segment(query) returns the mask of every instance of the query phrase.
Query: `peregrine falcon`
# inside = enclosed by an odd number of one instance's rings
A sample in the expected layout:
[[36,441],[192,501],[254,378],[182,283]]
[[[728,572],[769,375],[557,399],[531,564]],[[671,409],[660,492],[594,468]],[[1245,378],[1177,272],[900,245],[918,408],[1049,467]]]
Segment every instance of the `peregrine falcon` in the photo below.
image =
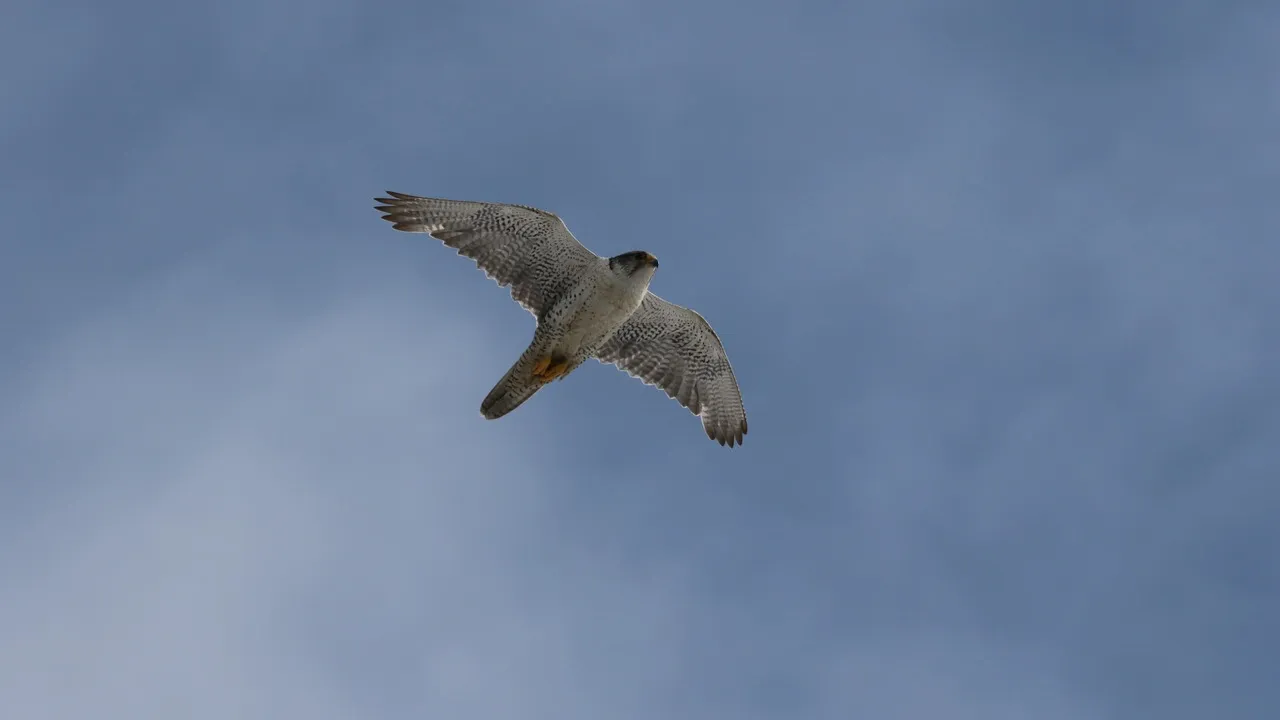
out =
[[633,251],[607,258],[595,255],[572,235],[558,215],[529,206],[429,198],[388,191],[389,198],[376,198],[378,209],[397,231],[427,233],[472,260],[536,318],[536,331],[527,349],[481,403],[481,414],[488,419],[500,418],[520,406],[547,383],[566,377],[590,357],[612,365],[663,391],[701,419],[707,436],[721,445],[741,445],[748,425],[737,381],[718,336],[696,311],[665,301],[647,290],[659,263],[649,252]]

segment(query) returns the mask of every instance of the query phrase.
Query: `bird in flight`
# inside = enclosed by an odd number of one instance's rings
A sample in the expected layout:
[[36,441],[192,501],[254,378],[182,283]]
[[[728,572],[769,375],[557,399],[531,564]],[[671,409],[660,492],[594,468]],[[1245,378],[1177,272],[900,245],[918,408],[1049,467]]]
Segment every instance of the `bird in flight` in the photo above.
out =
[[388,191],[389,197],[376,198],[376,208],[396,230],[429,234],[472,260],[536,318],[535,334],[527,349],[481,402],[480,412],[486,419],[497,419],[516,409],[548,383],[566,377],[590,357],[615,366],[646,383],[657,387],[700,418],[707,436],[721,445],[741,445],[748,428],[740,391],[721,341],[706,320],[693,310],[665,301],[647,290],[659,263],[649,252],[633,251],[607,258],[598,256],[582,245],[556,214],[524,205],[462,201],[423,197]]

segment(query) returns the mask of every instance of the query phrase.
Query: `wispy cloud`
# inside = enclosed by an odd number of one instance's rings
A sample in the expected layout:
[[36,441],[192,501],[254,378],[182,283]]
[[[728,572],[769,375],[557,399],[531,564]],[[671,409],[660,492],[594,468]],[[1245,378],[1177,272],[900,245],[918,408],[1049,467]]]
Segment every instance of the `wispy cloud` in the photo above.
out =
[[[1272,717],[1279,700],[1265,671],[1276,659],[1275,476],[1280,463],[1274,242],[1277,14],[1258,5],[979,2],[961,7],[921,0],[897,5],[468,4],[462,7],[325,3],[303,17],[286,5],[230,3],[205,12],[139,2],[112,9],[19,5],[0,32],[5,236],[0,361],[0,714],[9,717],[749,717]],[[478,402],[528,341],[533,321],[479,273],[429,239],[394,234],[376,219],[371,198],[384,189],[546,205],[598,253],[645,248],[664,258],[656,292],[702,311],[724,338],[745,391],[753,434],[733,453],[705,441],[693,417],[654,390],[594,363],[497,423],[480,420]]]

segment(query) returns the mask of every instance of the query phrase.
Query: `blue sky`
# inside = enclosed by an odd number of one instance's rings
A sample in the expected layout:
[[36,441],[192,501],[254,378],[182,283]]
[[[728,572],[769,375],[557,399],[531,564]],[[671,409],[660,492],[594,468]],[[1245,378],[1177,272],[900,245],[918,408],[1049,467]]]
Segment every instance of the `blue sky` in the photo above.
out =
[[[1280,405],[1279,328],[1280,6],[1247,2],[712,2],[384,3],[36,3],[10,7],[0,35],[0,212],[7,220],[0,271],[0,438],[0,715],[42,718],[1045,718],[1272,718],[1279,712]],[[532,319],[480,273],[429,238],[393,233],[371,207],[384,190],[544,206],[600,255],[645,248],[663,259],[654,292],[703,312],[728,346],[752,427],[743,449],[722,449],[675,403],[610,367],[591,363],[499,422],[482,421],[477,405],[530,339]]]

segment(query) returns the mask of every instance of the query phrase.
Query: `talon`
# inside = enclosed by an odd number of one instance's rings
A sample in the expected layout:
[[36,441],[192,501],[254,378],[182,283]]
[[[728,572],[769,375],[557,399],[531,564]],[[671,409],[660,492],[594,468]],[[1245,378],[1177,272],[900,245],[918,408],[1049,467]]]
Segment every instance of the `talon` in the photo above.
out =
[[552,356],[546,356],[538,360],[531,372],[534,378],[541,378],[546,371],[552,360]]
[[545,375],[547,381],[558,379],[564,376],[567,372],[569,368],[569,363],[567,359],[562,358],[554,361],[546,370]]
[[532,376],[537,379],[543,382],[550,382],[564,376],[569,368],[569,363],[567,358],[556,356],[547,356],[538,360],[532,371]]

